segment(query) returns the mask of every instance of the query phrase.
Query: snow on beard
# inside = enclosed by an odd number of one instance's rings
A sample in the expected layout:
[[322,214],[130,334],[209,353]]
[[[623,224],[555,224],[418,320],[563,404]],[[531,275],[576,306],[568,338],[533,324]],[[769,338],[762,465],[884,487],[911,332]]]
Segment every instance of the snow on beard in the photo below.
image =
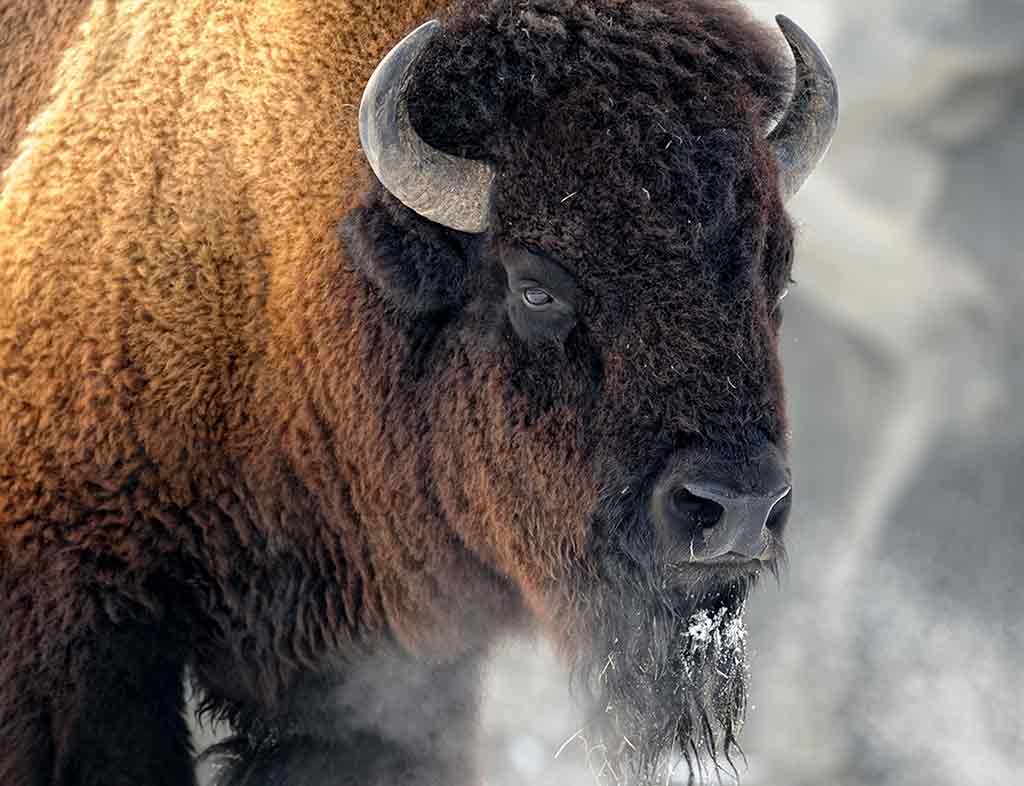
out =
[[621,786],[650,783],[664,784],[670,772],[683,760],[692,772],[701,772],[706,763],[736,770],[732,754],[738,751],[737,739],[746,709],[748,664],[745,649],[744,604],[754,577],[735,579],[725,584],[667,582],[663,571],[637,570],[635,564],[610,581],[606,576],[599,591],[587,593],[586,644],[581,642],[574,665],[574,683],[593,704],[592,722],[577,736],[586,744],[588,761],[599,783]]

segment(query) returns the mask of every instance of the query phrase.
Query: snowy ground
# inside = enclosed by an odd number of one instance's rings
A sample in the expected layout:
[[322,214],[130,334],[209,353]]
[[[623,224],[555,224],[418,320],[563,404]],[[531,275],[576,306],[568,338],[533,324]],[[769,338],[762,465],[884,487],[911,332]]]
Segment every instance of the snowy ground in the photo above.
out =
[[[760,786],[987,786],[1020,783],[1024,762],[1024,425],[1024,331],[1018,318],[1024,295],[1024,0],[777,0],[750,4],[767,17],[782,10],[806,27],[832,56],[844,91],[844,119],[831,155],[793,207],[803,226],[794,295],[786,305],[785,351],[795,438],[796,505],[790,527],[791,569],[780,590],[766,584],[747,614],[753,663],[753,711],[743,740],[751,766],[743,782]],[[489,786],[589,786],[593,783],[575,743],[553,755],[579,727],[560,666],[541,642],[509,642],[490,667],[484,729]]]

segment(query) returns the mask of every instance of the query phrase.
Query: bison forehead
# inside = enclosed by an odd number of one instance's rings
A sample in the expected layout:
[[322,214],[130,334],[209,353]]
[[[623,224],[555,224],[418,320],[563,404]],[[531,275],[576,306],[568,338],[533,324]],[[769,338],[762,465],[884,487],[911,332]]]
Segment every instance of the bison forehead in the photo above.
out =
[[[412,123],[428,143],[460,155],[495,162],[499,173],[496,202],[503,234],[556,256],[575,268],[620,264],[622,256],[664,255],[677,267],[682,259],[721,258],[721,237],[736,237],[740,225],[760,229],[771,215],[780,213],[774,169],[764,143],[764,128],[785,97],[786,67],[774,34],[758,26],[736,4],[696,0],[650,3],[603,0],[575,3],[540,0],[513,4],[496,1],[456,5],[437,40],[420,59],[409,91]],[[736,259],[744,238],[725,256]]]
[[[568,114],[581,131],[603,131],[610,117],[660,108],[669,115],[676,112],[695,128],[731,127],[781,110],[787,88],[787,63],[776,33],[755,22],[739,4],[728,0],[672,0],[661,2],[530,0],[510,4],[505,0],[463,0],[453,5],[442,31],[418,62],[409,97],[413,122],[426,141],[472,158],[491,158],[503,164],[502,140],[511,132],[528,132],[555,111]],[[593,112],[605,106],[613,112],[607,118]]]

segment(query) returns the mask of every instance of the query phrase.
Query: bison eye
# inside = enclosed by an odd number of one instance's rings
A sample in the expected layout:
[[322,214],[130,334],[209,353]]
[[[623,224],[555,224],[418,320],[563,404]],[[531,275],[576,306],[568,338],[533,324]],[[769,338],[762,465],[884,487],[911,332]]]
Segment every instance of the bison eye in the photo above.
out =
[[507,285],[505,292],[504,308],[511,326],[520,339],[529,344],[564,342],[576,324],[576,305],[580,299],[577,285],[573,276],[556,262],[542,255],[511,246],[501,246],[501,264],[506,275]]
[[554,302],[554,298],[545,290],[539,287],[528,287],[522,293],[523,299],[527,306],[538,309],[546,307]]

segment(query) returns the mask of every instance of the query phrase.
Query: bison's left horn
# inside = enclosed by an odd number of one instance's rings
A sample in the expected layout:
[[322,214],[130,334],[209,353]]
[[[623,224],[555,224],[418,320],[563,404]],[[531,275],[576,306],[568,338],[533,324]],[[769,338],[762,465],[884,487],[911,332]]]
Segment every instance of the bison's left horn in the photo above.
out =
[[795,55],[796,77],[793,99],[785,114],[768,138],[774,148],[780,170],[780,187],[784,200],[788,201],[797,193],[827,152],[837,127],[839,115],[839,94],[837,80],[828,60],[810,36],[786,16],[780,15],[775,18]]
[[360,107],[359,124],[361,142],[370,165],[383,186],[406,206],[429,220],[463,232],[480,233],[486,230],[489,222],[495,175],[495,169],[486,163],[452,156],[428,145],[414,130],[409,119],[406,92],[413,65],[421,52],[441,27],[438,21],[430,21],[418,27],[390,51],[376,68],[365,88]]

